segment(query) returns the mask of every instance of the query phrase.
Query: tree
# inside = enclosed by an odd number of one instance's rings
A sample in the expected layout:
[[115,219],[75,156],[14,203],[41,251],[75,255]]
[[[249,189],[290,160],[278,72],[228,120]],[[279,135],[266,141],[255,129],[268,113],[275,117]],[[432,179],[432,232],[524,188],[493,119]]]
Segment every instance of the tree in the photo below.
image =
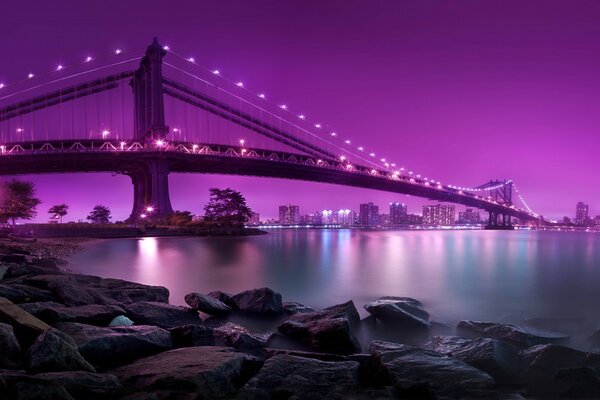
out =
[[111,212],[109,208],[103,205],[96,205],[90,213],[86,218],[93,223],[106,224],[110,223],[111,216]]
[[225,189],[212,188],[209,190],[210,196],[208,204],[204,207],[205,215],[204,220],[214,222],[224,225],[243,225],[248,221],[252,214],[252,210],[246,205],[246,200],[242,194],[229,188]]
[[35,196],[36,192],[34,184],[30,182],[13,179],[2,184],[2,189],[0,205],[0,221],[6,222],[10,219],[14,226],[16,219],[33,219],[37,214],[36,208],[42,202]]
[[60,218],[60,223],[62,223],[62,219],[66,214],[67,216],[69,206],[68,205],[63,203],[64,204],[55,205],[48,210],[48,213],[54,216],[59,216]]
[[190,211],[175,211],[169,215],[166,220],[167,224],[169,225],[178,226],[182,226],[187,224],[192,221],[192,215]]

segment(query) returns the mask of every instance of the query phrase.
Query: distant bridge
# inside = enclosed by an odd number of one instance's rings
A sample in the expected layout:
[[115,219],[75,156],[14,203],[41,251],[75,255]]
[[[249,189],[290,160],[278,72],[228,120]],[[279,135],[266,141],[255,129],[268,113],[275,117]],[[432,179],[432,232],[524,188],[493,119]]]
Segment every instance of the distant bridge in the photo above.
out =
[[[493,181],[475,188],[451,186],[408,172],[383,159],[375,159],[373,153],[367,155],[362,147],[350,148],[350,141],[340,144],[334,141],[337,134],[321,135],[321,125],[308,126],[303,115],[296,116],[299,121],[290,119],[285,106],[275,107],[265,103],[263,94],[249,99],[247,93],[235,93],[236,87],[229,88],[216,71],[188,71],[188,65],[166,64],[163,59],[169,52],[155,40],[142,56],[107,65],[84,65],[70,74],[39,84],[33,78],[21,83],[6,95],[0,91],[0,175],[84,172],[112,172],[131,176],[134,189],[134,201],[131,218],[135,220],[150,206],[161,216],[172,212],[168,186],[169,172],[208,173],[271,177],[329,183],[394,192],[483,209],[489,213],[489,228],[504,229],[512,227],[511,217],[526,221],[541,221],[541,217],[530,210],[526,203],[521,209],[512,202],[514,185],[511,180]],[[115,70],[138,62],[135,69]],[[164,76],[164,66],[175,76]],[[172,127],[166,124],[168,111]],[[196,62],[188,60],[193,68]]]

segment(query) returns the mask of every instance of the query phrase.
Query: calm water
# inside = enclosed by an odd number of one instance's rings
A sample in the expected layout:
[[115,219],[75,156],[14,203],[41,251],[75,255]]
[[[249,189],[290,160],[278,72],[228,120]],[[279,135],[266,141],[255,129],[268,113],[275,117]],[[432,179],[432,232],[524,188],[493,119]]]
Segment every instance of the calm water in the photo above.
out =
[[234,293],[250,288],[268,286],[283,294],[285,300],[298,301],[318,308],[353,299],[362,312],[362,304],[384,295],[409,296],[422,300],[434,319],[446,322],[454,322],[460,319],[511,320],[536,317],[585,317],[597,323],[600,319],[597,309],[600,304],[600,234],[551,232],[434,231],[430,232],[396,231],[308,230],[277,230],[267,235],[241,238],[162,238],[120,239],[92,242],[71,260],[71,270],[81,273],[120,278],[148,284],[167,286],[171,293],[171,303],[184,305],[183,296],[191,291],[208,292],[216,289]]

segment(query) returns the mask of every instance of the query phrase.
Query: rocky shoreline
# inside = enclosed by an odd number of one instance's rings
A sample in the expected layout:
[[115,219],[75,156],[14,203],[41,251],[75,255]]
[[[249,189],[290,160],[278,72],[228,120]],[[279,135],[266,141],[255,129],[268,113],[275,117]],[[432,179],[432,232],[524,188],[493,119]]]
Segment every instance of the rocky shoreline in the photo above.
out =
[[[422,302],[407,297],[383,297],[363,305],[370,316],[361,320],[353,301],[317,310],[303,304],[282,301],[282,295],[268,288],[251,289],[234,295],[217,291],[206,294],[193,292],[184,297],[188,307],[170,305],[167,288],[72,273],[63,270],[65,256],[76,249],[77,243],[52,241],[25,243],[0,242],[0,399],[314,399],[453,399],[600,398],[600,332],[590,332],[588,352],[568,347],[570,336],[553,330],[488,322],[462,321],[454,328],[432,321]],[[358,337],[370,337],[369,343],[360,344]]]

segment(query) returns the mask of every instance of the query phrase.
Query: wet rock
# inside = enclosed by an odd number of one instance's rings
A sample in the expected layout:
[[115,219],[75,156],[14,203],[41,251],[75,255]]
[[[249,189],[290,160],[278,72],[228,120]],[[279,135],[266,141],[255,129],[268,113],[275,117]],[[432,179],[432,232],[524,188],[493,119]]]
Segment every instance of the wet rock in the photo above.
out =
[[395,392],[398,397],[419,398],[491,398],[490,392],[494,390],[494,380],[490,375],[461,361],[436,352],[400,344],[378,341],[373,341],[371,345],[371,353],[380,365],[382,373],[387,374],[393,383]]
[[6,265],[0,265],[0,280],[4,279],[4,278],[9,267]]
[[223,346],[232,347],[239,351],[253,353],[253,354],[259,351],[266,346],[271,334],[256,334],[251,333],[244,327],[234,323],[229,322],[213,329],[213,337],[214,335],[216,345]]
[[300,313],[306,313],[313,312],[317,311],[313,308],[297,302],[283,302],[282,306],[283,308],[283,312],[288,315],[292,315]]
[[235,305],[237,310],[255,314],[270,315],[274,315],[282,313],[282,298],[281,294],[276,292],[269,288],[260,288],[241,292],[231,297],[231,302]]
[[518,355],[518,349],[510,344],[495,339],[485,338],[468,339],[455,336],[435,336],[424,346],[426,349],[447,355],[462,361],[491,375],[497,382],[510,383],[515,382],[520,371],[520,361]]
[[80,352],[89,362],[98,367],[107,367],[121,365],[139,358],[165,351],[173,348],[173,343],[169,332],[159,327],[139,325],[129,326],[101,327],[77,323],[56,323],[55,327],[71,336],[78,347]]
[[133,391],[139,390],[148,391],[172,390],[172,398],[177,398],[176,394],[182,395],[181,392],[192,393],[198,398],[224,398],[232,395],[242,385],[262,367],[262,361],[254,357],[240,353],[235,353],[231,349],[219,347],[204,347],[200,346],[176,349],[138,360],[128,365],[109,371],[120,380],[126,390]]
[[215,346],[215,336],[212,328],[202,325],[193,324],[191,325],[185,325],[169,329],[175,346],[178,347],[205,346]]
[[364,305],[364,308],[372,315],[384,323],[393,327],[405,330],[411,331],[428,332],[431,328],[429,321],[429,314],[422,308],[422,304],[415,299],[403,297],[383,297],[375,301]]
[[106,305],[93,304],[84,306],[70,307],[61,306],[57,307],[51,305],[44,309],[38,310],[37,316],[45,322],[52,324],[58,322],[78,322],[93,325],[104,326],[110,323],[113,318],[126,312],[121,307],[114,305]]
[[50,372],[33,375],[34,379],[43,381],[53,385],[58,385],[64,387],[70,394],[76,398],[100,398],[116,394],[122,387],[119,381],[114,375],[93,373],[80,371],[67,371],[65,372]]
[[268,358],[273,357],[279,355],[286,355],[298,357],[314,359],[322,361],[351,361],[350,356],[342,355],[338,354],[324,353],[312,352],[296,350],[289,349],[269,348],[265,348],[263,354]]
[[22,367],[21,358],[21,348],[11,325],[0,323],[0,368],[16,369]]
[[600,366],[600,355],[592,353],[587,353],[559,345],[546,344],[534,346],[520,352],[519,354],[523,367],[525,368],[524,377],[528,391],[531,395],[544,398],[556,397],[559,387],[553,379],[559,370],[569,368],[575,368],[589,366]]
[[183,325],[192,324],[201,324],[202,322],[197,312],[188,308],[168,304],[157,302],[147,302],[144,301],[130,304],[126,309],[128,317],[137,324],[158,326],[162,328],[170,328]]
[[310,313],[304,313],[293,315],[282,323],[278,328],[279,332],[293,339],[307,343],[315,350],[332,353],[347,354],[355,353],[360,351],[360,345],[354,334],[354,329],[358,324],[360,319],[357,311],[352,301],[327,308],[321,311]]
[[55,300],[55,297],[52,292],[20,284],[2,284],[0,287],[0,297],[6,298],[16,304],[34,302],[41,302]]
[[553,343],[560,343],[568,341],[568,336],[558,332],[543,330],[527,327],[522,327],[506,324],[486,322],[468,321],[461,321],[457,326],[457,334],[462,336],[473,337],[486,337],[505,341],[522,348],[528,347],[540,344]]
[[228,314],[231,310],[231,308],[221,301],[210,296],[198,293],[190,293],[185,296],[185,302],[194,310],[200,311],[210,315],[216,315],[216,316]]
[[6,266],[7,268],[3,278],[8,279],[21,277],[29,275],[44,275],[53,274],[62,275],[66,273],[57,268],[53,267],[49,267],[40,265],[24,264],[10,264]]
[[600,398],[600,381],[597,369],[591,368],[570,368],[561,370],[555,375],[554,382],[558,389],[558,398],[565,399],[585,399]]
[[231,294],[220,291],[213,291],[209,293],[208,292],[208,296],[218,300],[233,309],[236,309],[237,306],[235,304],[232,300],[232,296]]
[[332,362],[286,355],[276,355],[266,361],[264,367],[244,386],[243,391],[244,398],[249,400],[270,399],[295,399],[312,400],[329,399],[333,400],[355,398],[359,389],[358,382],[358,363],[352,361]]
[[28,370],[35,372],[58,371],[71,371],[78,370],[92,372],[96,371],[82,356],[79,352],[75,343],[71,337],[61,331],[51,328],[40,335],[32,344],[27,351],[26,362]]
[[8,397],[13,400],[75,400],[67,391],[64,387],[52,384],[47,384],[28,382],[18,382],[8,394],[12,397]]
[[25,303],[19,304],[19,307],[25,311],[39,318],[39,314],[44,310],[50,308],[57,308],[64,307],[63,304],[52,301],[46,301],[42,302],[37,302]]
[[26,256],[22,254],[0,254],[0,262],[9,263],[21,264],[25,264],[27,260]]
[[130,319],[123,315],[119,315],[112,319],[108,324],[109,328],[111,326],[130,326],[134,324],[134,322],[130,320]]

